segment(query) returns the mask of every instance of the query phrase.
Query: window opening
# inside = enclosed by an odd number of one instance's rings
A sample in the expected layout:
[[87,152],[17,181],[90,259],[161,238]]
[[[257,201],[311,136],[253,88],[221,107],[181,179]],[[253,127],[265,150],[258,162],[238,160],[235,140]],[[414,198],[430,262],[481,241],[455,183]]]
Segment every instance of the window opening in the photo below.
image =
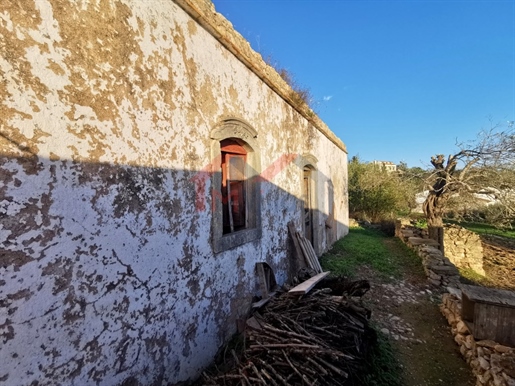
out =
[[247,228],[246,185],[246,173],[247,151],[234,140],[229,139],[221,141],[222,177],[222,188],[223,234],[232,233]]
[[312,199],[311,182],[311,169],[306,167],[303,171],[303,189],[304,213],[304,230],[305,238],[313,244],[313,232],[311,203]]

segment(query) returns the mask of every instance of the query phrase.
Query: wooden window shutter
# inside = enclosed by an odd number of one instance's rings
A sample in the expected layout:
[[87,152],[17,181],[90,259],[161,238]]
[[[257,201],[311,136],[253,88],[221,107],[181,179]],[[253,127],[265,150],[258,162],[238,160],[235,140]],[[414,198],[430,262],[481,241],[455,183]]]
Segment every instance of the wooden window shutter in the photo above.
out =
[[246,156],[246,152],[244,148],[233,140],[225,140],[221,142],[222,160],[222,191],[223,213],[223,233],[229,233],[246,228],[246,199],[245,194]]

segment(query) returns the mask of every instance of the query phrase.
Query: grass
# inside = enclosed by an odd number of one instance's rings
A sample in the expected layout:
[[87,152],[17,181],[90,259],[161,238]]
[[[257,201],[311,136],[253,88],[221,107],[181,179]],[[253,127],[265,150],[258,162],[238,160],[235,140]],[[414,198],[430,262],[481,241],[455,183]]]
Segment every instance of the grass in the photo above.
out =
[[[332,274],[354,277],[359,267],[365,265],[373,269],[381,275],[388,279],[397,279],[401,277],[404,269],[409,269],[424,274],[418,257],[396,238],[386,236],[378,230],[358,227],[351,228],[349,234],[335,243],[332,249],[321,258],[321,264],[324,270],[330,270]],[[398,358],[398,354],[393,347],[391,342],[380,330],[377,326],[371,325],[377,335],[377,341],[372,345],[368,354],[361,384],[365,386],[402,386],[402,368]]]
[[357,227],[351,228],[349,234],[335,243],[332,249],[321,257],[321,264],[324,270],[329,270],[335,275],[341,275],[349,277],[354,277],[358,268],[363,265],[367,265],[385,277],[398,278],[401,276],[404,267],[408,266],[413,268],[421,266],[419,258],[410,250],[397,239],[387,238],[379,230]]
[[503,237],[508,238],[515,239],[515,230],[511,229],[505,229],[497,228],[492,225],[482,223],[466,222],[458,222],[449,220],[445,222],[447,222],[461,226],[480,235],[494,235]]
[[459,268],[459,272],[461,276],[461,282],[466,284],[470,284],[479,285],[487,287],[495,287],[495,283],[487,277],[479,274],[475,271],[469,268]]

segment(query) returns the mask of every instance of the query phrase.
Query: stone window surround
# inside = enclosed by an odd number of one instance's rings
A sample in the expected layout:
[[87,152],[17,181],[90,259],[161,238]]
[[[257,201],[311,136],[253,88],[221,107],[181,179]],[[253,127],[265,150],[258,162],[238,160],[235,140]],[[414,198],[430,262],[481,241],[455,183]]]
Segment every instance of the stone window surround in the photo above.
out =
[[[259,191],[259,176],[261,172],[261,166],[260,153],[257,139],[258,133],[248,124],[240,119],[230,118],[225,120],[211,131],[210,137],[212,141],[211,146],[211,154],[213,160],[219,159],[221,154],[220,142],[225,139],[231,138],[236,140],[247,150],[246,181],[247,201],[248,228],[236,232],[223,235],[223,220],[221,194],[213,194],[213,208],[211,229],[212,245],[215,253],[222,252],[261,238],[261,209]],[[221,167],[218,163],[214,163],[212,173],[212,187],[214,191],[218,190],[222,183],[222,178]]]

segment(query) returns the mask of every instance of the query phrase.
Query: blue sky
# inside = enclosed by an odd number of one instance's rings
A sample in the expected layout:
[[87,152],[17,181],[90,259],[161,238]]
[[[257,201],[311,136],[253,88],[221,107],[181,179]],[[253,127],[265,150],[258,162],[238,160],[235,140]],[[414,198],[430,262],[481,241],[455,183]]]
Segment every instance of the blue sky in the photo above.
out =
[[223,14],[250,43],[252,47],[279,67],[287,69],[301,86],[310,89],[314,99],[315,110],[333,132],[346,143],[350,156],[357,155],[365,161],[382,160],[407,162],[409,166],[428,166],[431,155],[439,153],[450,154],[455,150],[456,141],[472,140],[482,129],[490,127],[490,122],[504,124],[515,119],[515,0],[461,1],[446,0],[430,1],[413,0],[395,1],[339,0],[213,0],[217,11]]

